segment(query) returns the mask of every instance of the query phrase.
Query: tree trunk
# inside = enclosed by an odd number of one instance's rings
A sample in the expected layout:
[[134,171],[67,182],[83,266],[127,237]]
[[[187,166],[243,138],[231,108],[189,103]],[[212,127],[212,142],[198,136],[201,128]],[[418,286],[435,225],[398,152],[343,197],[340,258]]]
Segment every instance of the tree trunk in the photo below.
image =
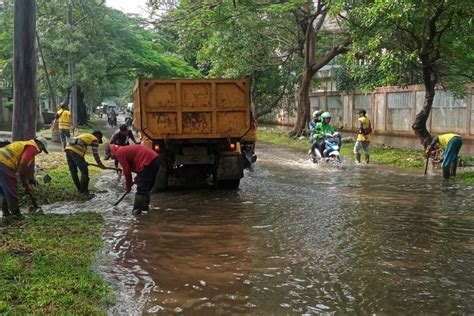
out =
[[14,105],[12,135],[12,141],[33,139],[36,133],[37,101],[36,76],[36,65],[37,67],[35,48],[36,14],[36,0],[15,0],[14,28]]
[[[36,13],[36,0],[15,0],[14,25],[14,40],[13,71],[14,105],[12,129],[12,141],[16,141],[33,139],[36,134],[36,121],[38,109],[37,100],[36,73],[37,60],[35,51]],[[28,178],[30,183],[34,183],[34,161],[29,169]]]
[[310,104],[309,93],[312,76],[311,72],[307,69],[305,69],[303,74],[301,80],[299,91],[299,97],[297,107],[297,119],[293,129],[290,134],[293,136],[300,136],[306,128],[306,124],[310,118]]
[[306,123],[310,118],[309,111],[310,113],[310,102],[309,95],[312,78],[315,72],[312,72],[312,67],[314,63],[315,55],[315,35],[313,25],[315,17],[301,20],[300,25],[301,29],[303,29],[305,33],[304,44],[304,55],[303,72],[302,72],[299,90],[299,97],[297,107],[297,119],[292,131],[290,133],[291,136],[300,136],[306,128]]
[[422,63],[423,71],[422,69],[425,89],[425,95],[423,107],[417,115],[416,115],[414,123],[412,124],[412,128],[417,136],[418,136],[425,149],[429,146],[432,140],[431,135],[427,129],[426,124],[430,114],[432,107],[435,95],[435,88],[437,80],[430,62],[429,57],[421,55],[420,58]]
[[81,87],[77,87],[77,96],[78,116],[78,123],[79,125],[83,125],[87,124],[88,119],[87,114],[87,110],[85,102],[85,95]]

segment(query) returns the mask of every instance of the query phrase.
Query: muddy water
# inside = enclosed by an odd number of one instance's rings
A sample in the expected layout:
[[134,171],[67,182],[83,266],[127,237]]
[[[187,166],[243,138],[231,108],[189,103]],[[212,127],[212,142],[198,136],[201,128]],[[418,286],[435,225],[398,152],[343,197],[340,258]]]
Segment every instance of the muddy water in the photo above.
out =
[[[319,169],[307,162],[303,154],[259,143],[259,159],[254,172],[246,174],[239,191],[227,192],[204,188],[197,190],[175,190],[154,196],[151,211],[137,218],[128,214],[132,196],[117,208],[111,208],[109,202],[121,194],[119,190],[101,195],[83,209],[101,209],[108,220],[104,237],[106,246],[97,269],[107,278],[116,293],[117,304],[108,311],[112,314],[135,314],[148,313],[200,315],[229,314],[281,315],[286,314],[315,314],[323,312],[408,314],[439,313],[469,314],[474,312],[474,188],[459,185],[454,181],[443,182],[439,175],[421,176],[419,172],[408,172],[383,168],[379,166],[356,166],[345,160],[342,170]],[[115,180],[110,175],[104,177],[99,186],[113,186]]]

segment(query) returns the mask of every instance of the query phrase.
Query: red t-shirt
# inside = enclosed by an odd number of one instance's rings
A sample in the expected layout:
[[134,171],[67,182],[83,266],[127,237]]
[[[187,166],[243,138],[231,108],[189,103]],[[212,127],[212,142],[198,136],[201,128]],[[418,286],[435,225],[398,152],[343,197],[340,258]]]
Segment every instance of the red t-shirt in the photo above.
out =
[[36,148],[36,147],[29,145],[28,145],[24,147],[24,150],[21,157],[21,160],[24,160],[29,165],[34,158],[39,152]]
[[132,177],[131,173],[139,173],[156,158],[158,157],[158,154],[151,149],[145,146],[141,145],[135,145],[134,144],[127,146],[117,146],[116,150],[112,150],[115,157],[119,162],[122,167],[126,183],[126,188],[127,190],[131,189],[132,183]]

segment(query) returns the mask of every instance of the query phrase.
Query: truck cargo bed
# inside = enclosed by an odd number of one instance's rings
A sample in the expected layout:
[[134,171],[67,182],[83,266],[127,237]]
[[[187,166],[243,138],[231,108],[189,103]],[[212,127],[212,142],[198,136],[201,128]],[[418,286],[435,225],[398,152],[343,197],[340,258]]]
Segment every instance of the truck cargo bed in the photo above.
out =
[[168,140],[191,139],[239,139],[250,129],[250,79],[179,79],[159,80],[140,77],[137,82],[134,89],[134,107],[135,127],[150,139],[155,140],[164,139]]

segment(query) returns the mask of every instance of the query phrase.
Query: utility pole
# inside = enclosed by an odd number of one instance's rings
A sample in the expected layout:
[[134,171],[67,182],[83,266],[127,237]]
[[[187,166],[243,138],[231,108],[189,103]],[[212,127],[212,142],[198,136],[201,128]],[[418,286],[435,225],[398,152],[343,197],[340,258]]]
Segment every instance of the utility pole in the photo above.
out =
[[36,0],[15,0],[14,25],[14,54],[13,58],[14,68],[13,74],[14,102],[12,137],[12,141],[22,140],[26,140],[34,138],[36,134],[36,122],[38,109],[37,102],[36,71],[37,61],[35,49],[36,15]]
[[[68,66],[68,72],[70,79],[72,83],[71,90],[71,102],[70,106],[72,117],[72,126],[77,127],[78,116],[77,99],[77,86],[74,80],[75,68],[75,64],[71,55]],[[71,0],[68,0],[67,7],[67,22],[71,28],[71,32],[75,31],[74,30],[73,15],[72,8],[72,4]]]

